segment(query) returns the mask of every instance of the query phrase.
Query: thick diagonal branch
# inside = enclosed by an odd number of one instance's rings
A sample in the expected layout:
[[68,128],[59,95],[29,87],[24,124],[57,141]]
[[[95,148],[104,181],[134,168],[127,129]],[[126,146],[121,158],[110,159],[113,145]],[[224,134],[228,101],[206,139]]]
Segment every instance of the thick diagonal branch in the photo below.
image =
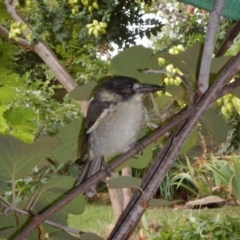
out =
[[[36,216],[33,220],[16,238],[16,240],[21,240],[25,238],[39,225],[53,214],[64,206],[71,201],[80,194],[84,192],[92,185],[97,182],[106,178],[106,171],[100,171],[86,181],[69,192],[65,197],[60,200],[53,206],[48,209],[40,215]],[[155,141],[166,133],[172,130],[176,126],[183,123],[187,119],[195,114],[197,110],[201,107],[202,102],[198,103],[200,104],[195,104],[184,112],[179,116],[171,121],[167,125],[156,131],[150,136],[141,142],[142,145],[147,146]],[[222,89],[223,85],[227,83],[238,70],[238,63],[240,60],[240,53],[229,63],[227,70],[223,72],[219,78],[224,79],[218,83],[222,86],[218,88]],[[133,148],[123,155],[116,160],[115,162],[111,164],[111,168],[115,169],[122,165],[126,161],[137,153],[137,149]],[[209,90],[209,94],[213,94],[207,106],[203,107],[207,108],[216,101],[222,95],[220,90],[218,95],[217,91]],[[234,86],[235,87],[239,86],[239,82],[236,82]],[[161,172],[163,178],[167,172]],[[164,167],[162,171],[166,171],[166,166]],[[153,165],[152,169],[157,166]],[[224,95],[228,92],[224,91]],[[172,148],[172,151],[175,151],[174,148]],[[215,89],[214,85],[212,89]],[[160,160],[158,159],[156,162]]]
[[151,165],[142,182],[142,186],[141,187],[144,192],[144,199],[141,192],[136,192],[133,197],[129,204],[115,226],[112,232],[108,238],[108,240],[115,240],[128,239],[135,228],[145,210],[144,204],[142,204],[145,199],[150,200],[165,177],[170,168],[177,157],[180,151],[187,139],[205,111],[207,110],[216,99],[222,88],[238,71],[240,58],[240,52],[234,60],[230,62],[228,66],[222,73],[215,82],[206,93],[200,102],[191,106],[191,108],[189,111],[193,110],[196,112],[188,118],[180,127],[178,131],[168,142],[164,148],[159,154],[152,165]]

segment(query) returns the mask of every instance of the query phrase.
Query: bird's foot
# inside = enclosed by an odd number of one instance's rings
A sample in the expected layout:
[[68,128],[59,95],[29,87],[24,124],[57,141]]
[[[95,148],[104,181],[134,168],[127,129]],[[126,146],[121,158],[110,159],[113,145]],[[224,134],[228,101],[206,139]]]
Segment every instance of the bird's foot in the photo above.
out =
[[111,173],[112,172],[114,171],[111,166],[106,163],[104,159],[103,158],[101,163],[102,165],[102,169],[104,170],[108,177],[111,177],[112,176]]
[[137,154],[143,155],[143,151],[145,147],[142,143],[135,142],[132,147],[137,149]]
[[[132,148],[136,148],[137,150],[137,154],[143,155],[143,151],[145,147],[143,144],[136,142],[132,144],[131,147]],[[137,159],[139,159],[135,156],[134,158]]]

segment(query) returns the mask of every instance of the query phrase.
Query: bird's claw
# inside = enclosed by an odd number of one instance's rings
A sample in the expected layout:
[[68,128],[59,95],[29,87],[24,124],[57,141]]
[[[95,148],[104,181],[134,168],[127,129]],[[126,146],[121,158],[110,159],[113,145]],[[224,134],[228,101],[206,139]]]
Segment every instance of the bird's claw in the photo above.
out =
[[134,146],[132,147],[137,149],[137,154],[143,155],[143,151],[145,147],[142,143],[135,142],[133,145]]
[[107,175],[107,177],[111,177],[112,176],[111,173],[112,172],[114,171],[111,166],[107,164],[104,160],[103,158],[102,163],[102,168],[105,172]]

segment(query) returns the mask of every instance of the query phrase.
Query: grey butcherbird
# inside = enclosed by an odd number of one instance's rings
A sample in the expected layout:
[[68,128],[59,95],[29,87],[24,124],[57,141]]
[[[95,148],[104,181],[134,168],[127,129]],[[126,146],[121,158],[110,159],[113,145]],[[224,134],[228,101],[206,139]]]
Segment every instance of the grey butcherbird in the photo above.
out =
[[[147,118],[146,110],[142,102],[142,97],[143,93],[160,91],[165,88],[162,86],[146,84],[141,84],[138,80],[128,77],[122,76],[111,78],[102,84],[95,93],[94,100],[92,100],[89,106],[87,114],[85,132],[83,138],[81,156],[83,156],[87,149],[88,143],[90,147],[88,162],[83,172],[78,181],[77,185],[84,181],[101,169],[101,164],[106,165],[104,160],[108,157],[123,153],[127,151],[134,146],[138,134],[144,122]],[[96,194],[96,185],[91,187],[85,193],[90,197]]]

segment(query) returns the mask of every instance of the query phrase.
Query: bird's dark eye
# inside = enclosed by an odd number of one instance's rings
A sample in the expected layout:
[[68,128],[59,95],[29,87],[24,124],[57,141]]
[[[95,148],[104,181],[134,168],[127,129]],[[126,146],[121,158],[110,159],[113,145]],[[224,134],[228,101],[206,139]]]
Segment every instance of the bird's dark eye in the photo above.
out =
[[133,84],[132,83],[128,83],[127,85],[127,89],[128,88],[132,89],[133,88]]

